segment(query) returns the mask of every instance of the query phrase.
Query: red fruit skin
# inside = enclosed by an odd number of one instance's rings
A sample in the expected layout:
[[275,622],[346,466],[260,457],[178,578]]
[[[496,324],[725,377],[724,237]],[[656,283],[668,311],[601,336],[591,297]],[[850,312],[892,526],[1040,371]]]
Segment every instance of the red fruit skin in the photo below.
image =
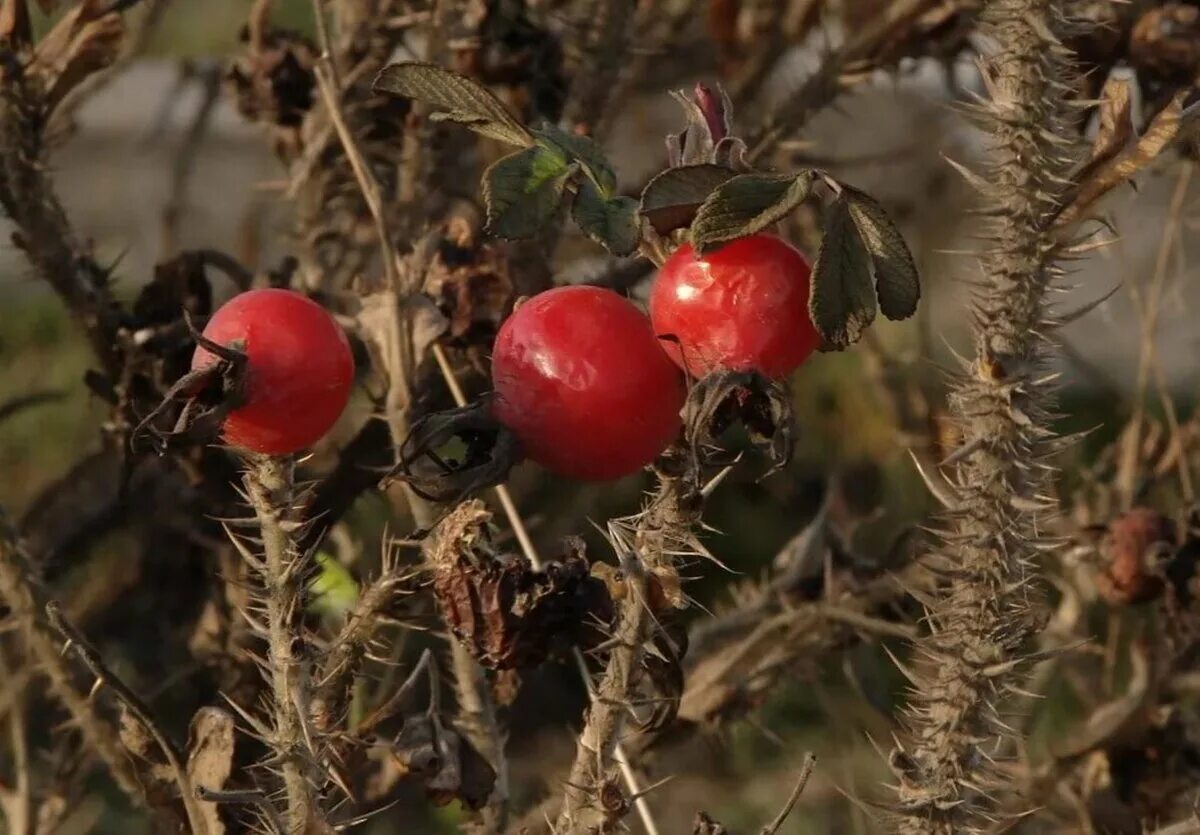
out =
[[[332,427],[346,406],[354,381],[354,360],[344,331],[324,308],[301,294],[281,289],[257,289],[238,294],[212,316],[203,332],[207,338],[219,344],[238,347],[248,355],[245,404],[228,415],[222,428],[223,439],[232,446],[267,455],[287,455],[312,445]],[[212,364],[217,358],[201,347],[196,347],[191,368],[196,369]]]
[[698,259],[690,243],[678,248],[660,269],[650,297],[650,315],[657,336],[672,335],[679,340],[662,339],[665,350],[679,366],[698,378],[716,369],[741,371],[756,370],[774,379],[786,376],[803,363],[820,344],[820,337],[811,321],[808,310],[811,268],[804,256],[789,244],[771,235],[757,234],[736,240]]
[[630,474],[651,463],[677,436],[681,427],[680,413],[686,393],[683,378],[662,350],[646,316],[628,300],[609,290],[575,285],[546,291],[525,302],[502,324],[493,348],[492,371],[495,393],[494,414],[518,436],[526,456],[558,475],[586,481],[610,480]]

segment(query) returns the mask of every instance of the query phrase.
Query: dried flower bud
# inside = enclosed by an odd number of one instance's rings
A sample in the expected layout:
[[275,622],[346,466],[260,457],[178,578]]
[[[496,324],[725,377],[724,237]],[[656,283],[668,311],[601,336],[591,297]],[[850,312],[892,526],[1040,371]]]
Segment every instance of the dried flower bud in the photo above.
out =
[[528,669],[574,645],[593,645],[602,635],[595,625],[610,623],[614,612],[604,581],[589,574],[588,564],[578,543],[560,560],[548,563],[537,571],[523,557],[496,554],[491,545],[488,527],[492,517],[481,502],[474,500],[461,504],[435,529],[436,543],[430,553],[434,574],[433,587],[443,619],[452,632],[484,667],[495,670]]
[[1112,605],[1126,605],[1144,602],[1156,597],[1163,589],[1163,580],[1156,572],[1153,558],[1156,547],[1173,545],[1174,533],[1169,520],[1157,512],[1147,508],[1135,508],[1112,522],[1102,546],[1109,563],[1097,578],[1097,587],[1102,597]]

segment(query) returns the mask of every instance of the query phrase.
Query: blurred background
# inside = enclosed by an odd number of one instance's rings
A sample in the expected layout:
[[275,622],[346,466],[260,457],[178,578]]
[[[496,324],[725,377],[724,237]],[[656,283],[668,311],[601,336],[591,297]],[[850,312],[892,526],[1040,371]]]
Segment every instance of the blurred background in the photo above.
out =
[[[978,83],[969,61],[904,58],[895,73],[872,75],[811,121],[786,147],[798,164],[818,165],[876,196],[898,219],[922,269],[924,297],[917,317],[906,323],[877,322],[870,340],[845,353],[816,355],[793,380],[800,427],[796,459],[784,472],[760,482],[753,471],[733,475],[714,497],[705,544],[741,579],[756,578],[819,511],[833,514],[843,549],[885,561],[932,508],[909,456],[914,428],[936,427],[945,369],[972,351],[964,305],[975,273],[973,194],[946,159],[972,165],[986,143],[961,114],[961,104]],[[77,111],[76,128],[50,157],[57,187],[78,232],[92,240],[100,263],[112,264],[117,296],[131,299],[162,258],[182,248],[226,250],[255,271],[265,270],[289,251],[292,221],[278,184],[286,173],[258,127],[243,119],[217,81],[238,46],[247,0],[168,2],[141,56],[110,79]],[[779,809],[806,749],[817,753],[821,763],[799,810],[780,833],[877,832],[871,812],[845,795],[876,799],[890,774],[870,740],[888,748],[892,713],[904,686],[886,650],[904,651],[902,637],[886,636],[787,663],[780,682],[732,723],[649,757],[652,776],[678,775],[652,801],[671,832],[683,832],[701,807],[736,832],[752,832]],[[1145,408],[1157,420],[1168,401],[1189,422],[1200,369],[1194,307],[1200,300],[1200,187],[1187,162],[1165,158],[1103,204],[1116,243],[1071,265],[1071,288],[1056,300],[1066,312],[1112,293],[1099,309],[1062,331],[1062,431],[1094,430],[1063,461],[1068,468],[1116,439],[1140,390],[1155,392]],[[59,398],[0,421],[0,503],[17,517],[85,452],[100,445],[98,425],[107,412],[79,383],[90,363],[88,347],[55,296],[30,271],[18,250],[0,251],[0,401],[46,391]],[[514,801],[526,805],[546,790],[547,762],[569,763],[582,695],[570,668],[538,670],[511,711]],[[635,511],[644,484],[638,477],[606,490],[560,483],[523,470],[513,487],[539,542],[577,531],[602,548],[586,522]],[[633,189],[664,164],[663,136],[681,125],[679,105],[649,82],[627,97],[606,143],[624,187]],[[857,20],[872,13],[868,3],[831,6],[826,27],[792,49],[764,85],[766,99],[784,95]],[[387,526],[400,526],[396,500],[366,495],[340,528],[341,544],[359,553],[375,554]],[[665,74],[677,88],[717,79],[717,44],[701,14],[681,34],[687,65]],[[71,831],[132,832],[118,802],[95,796],[70,819]],[[1149,347],[1134,296],[1154,276],[1163,277],[1160,318],[1150,336],[1162,374],[1138,370]],[[139,572],[120,533],[97,545],[97,555],[70,584],[84,589],[95,572]],[[405,802],[405,833],[456,832],[456,805],[434,810],[414,794]],[[694,566],[696,611],[728,605],[731,577],[713,564]],[[1078,706],[1068,690],[1036,709],[1034,748],[1053,738]],[[559,280],[586,280],[600,268],[599,251],[578,240],[563,244]],[[309,0],[279,0],[273,20],[311,34],[313,22]],[[335,432],[334,445],[352,436],[361,407]],[[154,577],[170,578],[170,554],[158,554]],[[118,601],[135,579],[108,592]],[[125,628],[136,631],[136,610]]]

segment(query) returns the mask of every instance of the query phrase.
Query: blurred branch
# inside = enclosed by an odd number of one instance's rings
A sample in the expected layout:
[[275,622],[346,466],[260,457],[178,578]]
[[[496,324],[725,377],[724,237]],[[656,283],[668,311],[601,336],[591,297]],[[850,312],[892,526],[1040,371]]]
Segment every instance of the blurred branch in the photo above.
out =
[[162,222],[162,251],[164,255],[173,255],[179,248],[179,227],[187,207],[189,185],[203,141],[220,96],[222,69],[219,63],[214,62],[208,65],[184,71],[186,78],[195,78],[201,90],[201,99],[189,123],[183,139],[174,155],[167,201],[163,209]]
[[174,742],[170,740],[152,714],[148,706],[119,678],[108,669],[99,653],[75,627],[65,618],[57,602],[51,601],[44,607],[51,626],[62,635],[66,642],[66,648],[75,650],[99,683],[108,686],[135,718],[150,734],[159,748],[178,787],[189,825],[195,835],[207,835],[206,817],[198,807],[191,781],[184,763],[184,754]]
[[76,318],[83,324],[94,352],[107,369],[119,368],[120,360],[115,338],[122,318],[108,287],[108,272],[95,261],[89,248],[77,237],[53,188],[45,158],[43,93],[25,67],[9,63],[0,79],[0,204],[15,226],[14,242],[24,253],[36,271],[59,295]]
[[569,90],[564,110],[564,119],[570,125],[594,135],[600,127],[608,123],[603,117],[613,102],[612,96],[617,87],[635,10],[635,0],[591,0],[590,7],[581,21],[580,60],[573,73],[574,79]]
[[35,835],[36,817],[32,787],[30,753],[26,718],[27,696],[25,689],[26,682],[15,672],[7,657],[7,647],[0,644],[0,679],[17,689],[7,707],[13,778],[12,789],[0,786],[0,811],[3,815],[9,835]]
[[749,147],[748,159],[751,163],[762,162],[782,141],[791,137],[814,115],[834,101],[843,90],[843,74],[857,63],[868,60],[901,29],[941,0],[894,0],[880,12],[867,19],[860,28],[848,34],[845,42],[822,60],[818,68],[800,85],[782,101],[774,106],[765,120],[747,139]]
[[0,600],[4,601],[18,625],[21,642],[28,656],[37,662],[48,681],[50,692],[66,709],[87,744],[98,755],[119,788],[139,807],[147,807],[148,803],[141,780],[111,725],[97,713],[91,701],[76,690],[71,673],[62,656],[59,645],[45,619],[47,600],[30,570],[29,561],[6,518],[0,510]]

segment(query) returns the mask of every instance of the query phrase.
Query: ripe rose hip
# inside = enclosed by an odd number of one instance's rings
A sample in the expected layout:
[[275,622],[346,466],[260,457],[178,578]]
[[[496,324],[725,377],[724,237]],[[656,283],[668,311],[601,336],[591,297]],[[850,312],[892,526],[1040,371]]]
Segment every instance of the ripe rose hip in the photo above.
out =
[[646,316],[630,302],[614,292],[600,288],[579,286],[550,289],[525,302],[502,324],[493,348],[492,365],[496,417],[517,435],[527,456],[554,473],[583,480],[608,480],[632,473],[653,461],[679,433],[685,390],[683,379],[662,350]]
[[697,257],[690,243],[679,247],[660,269],[650,297],[650,315],[657,336],[672,335],[679,340],[662,339],[663,346],[677,364],[698,378],[716,369],[743,371],[755,370],[774,378],[786,376],[808,358],[820,341],[808,311],[811,269],[803,255],[789,244],[773,236],[758,234],[736,240],[707,255]]
[[[248,356],[243,405],[228,414],[221,430],[224,440],[234,446],[262,454],[283,455],[308,447],[324,435],[336,423],[348,400],[354,377],[354,362],[348,342],[339,324],[319,305],[301,294],[281,289],[257,289],[238,294],[213,315],[202,333],[211,341],[243,351]],[[201,346],[196,348],[192,363],[193,370],[212,364],[217,358]]]

